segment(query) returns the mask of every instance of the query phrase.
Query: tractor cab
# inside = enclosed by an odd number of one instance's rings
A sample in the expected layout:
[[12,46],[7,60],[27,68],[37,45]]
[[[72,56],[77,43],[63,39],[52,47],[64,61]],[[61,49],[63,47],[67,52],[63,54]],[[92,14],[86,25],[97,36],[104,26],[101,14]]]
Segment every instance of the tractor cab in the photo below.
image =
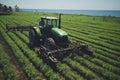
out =
[[[60,26],[61,22],[61,16],[60,14],[59,18],[53,17],[41,17],[41,19],[40,23],[41,23],[40,25],[44,27],[41,27],[41,32],[44,36],[52,38],[54,40],[56,44],[60,46],[61,45],[62,46],[66,45],[65,46],[69,44],[69,42],[70,42],[68,38],[68,34],[64,31],[61,29],[61,24]],[[41,22],[45,23],[44,24],[44,26],[42,23]]]
[[41,21],[39,22],[41,33],[47,35],[45,36],[50,36],[52,33],[52,28],[58,28],[58,21],[59,19],[55,17],[41,17]]
[[[58,18],[54,17],[41,17],[41,20],[39,24],[40,24],[40,26],[44,27],[42,28],[49,27],[57,27],[58,26],[57,22],[58,24]],[[44,25],[41,25],[43,21]]]

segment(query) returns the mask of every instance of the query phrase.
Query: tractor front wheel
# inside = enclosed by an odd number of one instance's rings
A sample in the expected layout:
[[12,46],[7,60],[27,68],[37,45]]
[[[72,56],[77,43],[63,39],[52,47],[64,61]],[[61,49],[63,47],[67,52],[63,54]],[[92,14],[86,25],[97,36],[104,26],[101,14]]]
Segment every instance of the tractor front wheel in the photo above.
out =
[[47,38],[45,41],[44,45],[47,49],[52,50],[54,50],[56,46],[55,43],[55,41],[51,38]]

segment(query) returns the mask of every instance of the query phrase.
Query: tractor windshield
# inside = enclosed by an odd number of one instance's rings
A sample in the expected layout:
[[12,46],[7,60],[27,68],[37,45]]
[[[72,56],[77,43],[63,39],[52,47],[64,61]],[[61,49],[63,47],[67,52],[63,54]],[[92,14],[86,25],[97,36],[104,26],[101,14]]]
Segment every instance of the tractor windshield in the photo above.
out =
[[51,25],[49,26],[57,27],[57,23],[58,19],[53,17],[47,17],[46,20],[46,25]]
[[53,27],[57,27],[57,20],[52,20]]

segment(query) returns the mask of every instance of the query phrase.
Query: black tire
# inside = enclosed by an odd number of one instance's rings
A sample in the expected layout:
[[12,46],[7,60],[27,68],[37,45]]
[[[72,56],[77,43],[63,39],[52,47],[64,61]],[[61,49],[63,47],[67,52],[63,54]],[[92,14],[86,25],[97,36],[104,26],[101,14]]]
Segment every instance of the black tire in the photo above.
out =
[[35,44],[35,40],[36,36],[35,32],[32,28],[29,33],[29,45],[31,49],[34,49]]
[[44,45],[47,49],[52,50],[56,49],[56,47],[55,42],[53,38],[47,38],[44,43]]

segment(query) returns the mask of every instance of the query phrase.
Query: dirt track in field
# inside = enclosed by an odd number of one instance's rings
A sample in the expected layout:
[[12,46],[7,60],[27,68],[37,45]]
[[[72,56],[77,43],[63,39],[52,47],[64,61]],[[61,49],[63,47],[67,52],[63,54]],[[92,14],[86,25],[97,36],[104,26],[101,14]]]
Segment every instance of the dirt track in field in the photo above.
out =
[[[9,46],[5,41],[3,37],[0,35],[0,42],[4,47],[5,51],[8,55],[10,57],[10,61],[12,65],[13,63],[14,69],[16,72],[18,76],[18,79],[21,80],[28,80],[27,76],[26,75],[23,71],[15,56],[14,56],[12,51]],[[4,76],[2,72],[2,69],[0,67],[0,80],[2,77],[2,80],[3,80]]]

